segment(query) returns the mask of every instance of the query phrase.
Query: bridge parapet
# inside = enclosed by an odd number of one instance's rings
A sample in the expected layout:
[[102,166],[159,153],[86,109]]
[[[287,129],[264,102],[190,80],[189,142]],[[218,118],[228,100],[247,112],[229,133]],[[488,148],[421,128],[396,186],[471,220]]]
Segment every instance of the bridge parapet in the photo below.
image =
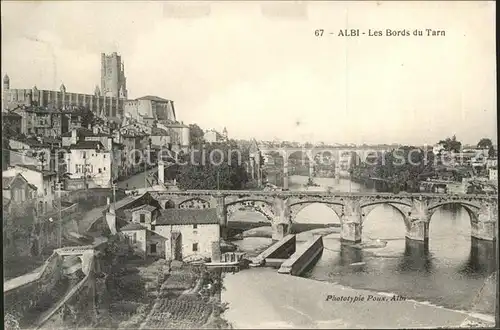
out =
[[217,208],[221,226],[226,226],[228,218],[237,211],[243,209],[253,210],[264,215],[271,223],[273,230],[273,238],[278,240],[289,233],[290,225],[294,220],[299,211],[308,205],[315,203],[320,203],[328,206],[339,216],[342,228],[341,237],[344,241],[357,242],[361,241],[361,231],[363,222],[371,210],[381,204],[390,205],[402,215],[407,229],[407,238],[417,240],[426,241],[428,237],[428,226],[433,213],[440,207],[447,204],[460,204],[469,212],[473,228],[472,233],[474,237],[491,239],[496,234],[491,230],[498,221],[498,195],[456,195],[433,193],[401,193],[397,194],[389,193],[350,193],[299,191],[266,192],[262,191],[230,191],[196,190],[194,191],[158,191],[153,194],[163,206],[170,202],[174,207],[185,208]]

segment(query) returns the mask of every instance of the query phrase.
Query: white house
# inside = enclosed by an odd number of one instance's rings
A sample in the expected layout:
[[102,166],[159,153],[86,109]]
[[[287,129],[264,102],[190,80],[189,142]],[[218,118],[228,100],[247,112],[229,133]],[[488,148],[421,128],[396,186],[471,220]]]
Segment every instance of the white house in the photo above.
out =
[[78,141],[78,142],[69,146],[66,160],[67,170],[70,179],[78,179],[85,180],[89,187],[110,187],[112,183],[111,179],[112,165],[112,161],[111,152],[104,147],[100,141]]
[[54,201],[56,197],[56,179],[57,175],[55,171],[48,171],[42,170],[34,166],[26,165],[16,165],[2,172],[2,177],[11,177],[20,174],[25,178],[27,182],[37,188],[37,212],[41,214],[47,212],[54,210]]
[[489,180],[496,181],[498,180],[498,169],[496,167],[492,168],[494,167],[490,168],[489,169]]
[[146,256],[156,256],[165,258],[171,260],[182,260],[186,261],[191,260],[208,259],[212,257],[212,247],[214,242],[219,242],[220,236],[220,229],[216,211],[215,209],[168,209],[162,210],[150,205],[142,205],[131,210],[132,214],[132,222],[120,229],[125,235],[129,237],[137,252]]
[[216,143],[226,141],[226,139],[224,135],[212,129],[213,130],[208,130],[204,132],[204,136],[203,137],[206,143]]

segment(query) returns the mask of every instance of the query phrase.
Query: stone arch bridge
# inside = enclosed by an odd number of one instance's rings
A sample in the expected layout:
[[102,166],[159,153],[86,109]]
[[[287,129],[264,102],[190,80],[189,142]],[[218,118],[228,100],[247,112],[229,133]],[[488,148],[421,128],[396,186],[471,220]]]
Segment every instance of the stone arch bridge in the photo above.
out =
[[290,226],[299,211],[308,205],[315,203],[321,203],[332,209],[339,217],[341,224],[341,239],[345,242],[360,242],[363,223],[367,216],[377,205],[388,204],[400,213],[406,228],[406,235],[408,239],[426,242],[428,240],[429,224],[432,214],[443,205],[452,204],[458,204],[465,208],[471,218],[471,237],[487,240],[495,240],[498,220],[498,195],[486,195],[413,194],[407,193],[396,194],[388,193],[339,193],[317,192],[299,192],[283,191],[279,192],[191,190],[189,191],[160,191],[150,192],[153,197],[160,202],[161,207],[172,208],[216,208],[221,227],[226,227],[228,218],[233,213],[241,208],[258,212],[264,215],[270,222],[273,229],[273,239],[280,239],[289,233]]
[[[321,147],[321,146],[309,148],[303,147],[290,147],[276,148],[261,146],[253,153],[250,156],[252,160],[258,158],[257,150],[264,156],[274,154],[279,154],[283,159],[283,169],[284,181],[283,183],[284,189],[288,189],[288,180],[289,160],[290,156],[296,153],[301,153],[304,161],[307,158],[309,165],[309,176],[312,177],[314,172],[314,166],[316,161],[316,157],[322,157],[326,155],[335,164],[336,172],[337,174],[341,170],[346,170],[351,167],[352,163],[366,162],[367,158],[373,156],[379,156],[379,155],[389,151],[390,149],[386,147],[348,147],[344,148],[340,147]],[[258,159],[251,163],[252,174],[256,167],[260,167]]]

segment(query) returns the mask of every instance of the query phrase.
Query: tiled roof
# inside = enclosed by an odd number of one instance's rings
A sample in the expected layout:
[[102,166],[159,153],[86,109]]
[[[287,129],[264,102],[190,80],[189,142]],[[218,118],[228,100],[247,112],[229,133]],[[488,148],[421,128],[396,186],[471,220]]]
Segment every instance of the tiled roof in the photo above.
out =
[[12,112],[2,112],[2,117],[7,117],[16,118],[20,118],[18,119],[22,118],[22,116],[16,113]]
[[42,138],[44,142],[45,143],[49,143],[54,144],[61,143],[61,140],[57,138],[46,136],[48,137],[44,137]]
[[168,134],[168,132],[163,129],[155,127],[153,127],[151,131],[151,135],[156,135],[167,136]]
[[41,170],[36,167],[35,165],[31,165],[17,164],[16,167],[20,167],[24,168],[41,173],[42,173],[44,177],[47,176],[55,176],[57,173],[54,171]]
[[142,230],[147,228],[137,223],[130,223],[120,229],[121,231],[125,231]]
[[46,143],[41,142],[36,139],[32,138],[27,138],[20,136],[19,137],[11,138],[9,139],[16,141],[27,144],[30,147],[35,148],[39,148],[48,147],[50,146]]
[[69,149],[105,149],[103,145],[100,141],[78,141],[77,144],[74,144],[70,145]]
[[16,176],[11,176],[9,177],[2,177],[2,188],[4,189],[8,189],[14,180]]
[[160,214],[156,222],[157,225],[163,224],[168,225],[177,225],[208,224],[217,224],[219,223],[216,210],[214,207],[209,209],[169,209],[161,210]]
[[147,95],[136,99],[137,100],[148,100],[160,102],[166,102],[170,101],[163,98],[157,96]]
[[[79,136],[93,136],[93,131],[87,128],[81,127],[76,129],[78,137]],[[62,134],[60,135],[63,137],[71,137],[72,135],[72,131],[69,131]]]
[[[77,136],[84,137],[110,137],[111,135],[107,133],[103,132],[94,133],[93,130],[88,129],[88,128],[81,127],[76,129],[77,133]],[[62,134],[60,135],[63,137],[71,137],[72,133],[73,132],[69,131]]]
[[144,210],[152,212],[158,208],[156,207],[148,204],[144,204],[144,205],[139,206],[132,209],[129,211],[134,212],[140,210]]

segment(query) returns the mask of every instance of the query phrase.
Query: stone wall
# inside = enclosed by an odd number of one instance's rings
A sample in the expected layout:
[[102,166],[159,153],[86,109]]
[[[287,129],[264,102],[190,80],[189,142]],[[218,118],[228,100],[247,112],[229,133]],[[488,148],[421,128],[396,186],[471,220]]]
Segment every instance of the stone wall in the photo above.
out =
[[40,302],[42,298],[46,298],[50,296],[51,292],[56,286],[61,278],[62,272],[62,259],[55,251],[46,261],[41,271],[35,276],[30,277],[25,275],[4,283],[4,298],[5,314],[9,313],[18,317],[22,316],[26,311],[35,306]]
[[50,310],[40,318],[36,325],[39,327],[50,325],[53,327],[78,327],[92,324],[95,320],[96,302],[96,287],[95,268],[96,262],[95,258],[92,254],[86,268],[87,274],[85,274],[82,280],[77,283],[72,288],[60,301],[56,301]]

